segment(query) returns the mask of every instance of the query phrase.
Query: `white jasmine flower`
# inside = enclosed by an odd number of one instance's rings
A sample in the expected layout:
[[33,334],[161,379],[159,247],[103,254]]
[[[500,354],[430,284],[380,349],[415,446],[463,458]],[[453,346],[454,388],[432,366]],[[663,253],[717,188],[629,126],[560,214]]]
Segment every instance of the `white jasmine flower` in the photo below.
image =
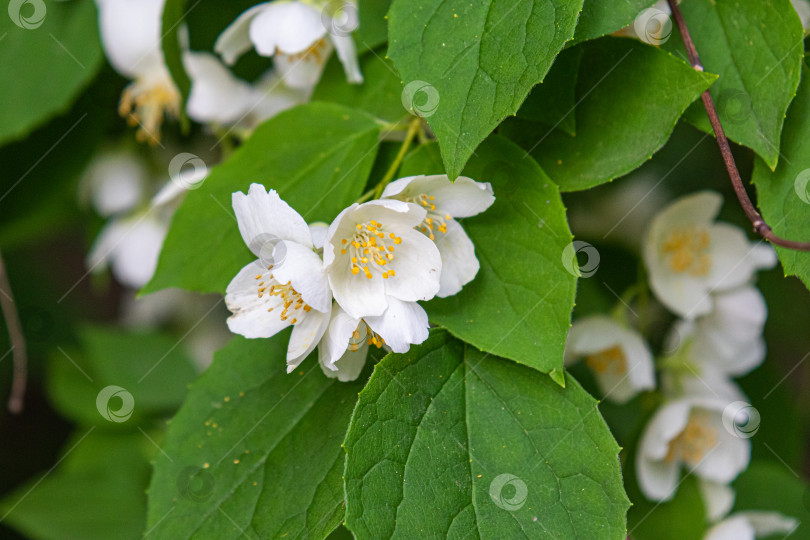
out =
[[662,211],[653,221],[646,237],[643,254],[652,290],[663,304],[681,317],[689,319],[709,313],[715,301],[712,293],[732,289],[748,282],[757,270],[771,267],[776,264],[776,257],[772,248],[766,244],[750,242],[740,228],[727,224],[714,222],[722,202],[721,195],[711,192],[702,192],[680,199]]
[[323,260],[335,300],[348,315],[356,319],[383,315],[390,303],[389,298],[410,302],[430,299],[438,292],[442,261],[436,244],[414,228],[424,221],[427,214],[423,207],[400,201],[383,199],[352,205],[341,212],[330,226],[325,239]]
[[247,195],[239,192],[233,194],[233,206],[242,238],[258,259],[244,267],[227,287],[225,301],[233,314],[228,320],[229,329],[248,338],[269,338],[287,327],[293,326],[287,353],[288,372],[294,370],[318,344],[330,320],[332,297],[323,263],[315,251],[309,228],[303,218],[280,198],[274,190],[267,191],[260,184],[251,184]]
[[148,173],[142,161],[130,152],[122,150],[104,152],[94,157],[83,175],[80,187],[82,199],[89,199],[97,213],[103,217],[107,217],[131,210],[143,199],[145,188],[145,179]]
[[338,305],[333,306],[332,319],[319,347],[319,359],[324,372],[327,376],[344,381],[355,380],[359,375],[365,363],[369,345],[384,348],[397,353],[407,352],[411,344],[420,344],[428,338],[429,332],[428,318],[423,308],[414,302],[405,302],[389,296],[388,307],[381,316],[370,316],[360,319],[351,317]]
[[735,491],[729,485],[701,479],[698,483],[706,512],[706,517],[709,523],[716,522],[729,513],[733,506],[736,495]]
[[223,125],[237,124],[247,129],[252,129],[265,120],[284,110],[308,101],[310,92],[289,88],[283,83],[275,70],[271,70],[254,85],[235,77],[215,56],[207,53],[187,52],[184,56],[184,64],[191,80],[191,89],[186,107],[189,117],[200,123],[210,122]]
[[670,402],[659,409],[646,426],[640,441],[636,462],[636,469],[639,485],[646,498],[657,501],[666,501],[673,497],[679,484],[682,465],[701,479],[727,485],[742,471],[746,468],[750,460],[751,445],[749,439],[736,436],[724,427],[722,414],[728,402],[724,400],[697,398],[686,398]]
[[96,0],[99,11],[99,22],[102,44],[108,59],[117,72],[134,81],[123,91],[118,112],[133,126],[140,126],[136,135],[138,140],[156,144],[160,139],[160,131],[164,115],[176,118],[179,114],[180,96],[165,65],[160,44],[162,11],[165,0]]
[[762,335],[767,315],[767,307],[761,293],[754,286],[746,286],[714,295],[714,307],[711,312],[692,321],[678,321],[673,327],[669,340],[682,342],[691,347],[689,355],[696,366],[700,369],[708,367],[730,376],[742,376],[762,364],[766,353],[766,347]]
[[[276,67],[280,72],[288,86],[295,88],[313,87],[318,80],[325,64],[335,48],[350,83],[362,83],[355,45],[351,37],[343,32],[328,32],[335,24],[332,20],[356,16],[354,6],[342,7],[338,13],[328,13],[309,2],[297,0],[279,0],[259,4],[245,11],[220,35],[215,45],[215,51],[221,55],[227,64],[233,64],[239,56],[252,47],[262,56],[274,57]],[[338,26],[356,27],[356,20],[351,24]]]
[[704,360],[700,361],[696,360],[689,347],[683,356],[679,353],[664,360],[665,369],[661,372],[661,388],[666,396],[672,398],[681,398],[688,397],[692,398],[719,399],[729,402],[738,401],[746,401],[747,398],[740,388],[729,376],[712,365],[710,361]]
[[789,535],[798,527],[799,521],[794,518],[785,516],[778,512],[770,511],[745,511],[736,513],[718,523],[709,529],[704,536],[704,540],[753,540],[758,537],[768,537],[774,535]]
[[490,183],[476,182],[468,177],[459,177],[452,183],[446,175],[438,175],[426,176],[422,175],[398,179],[386,186],[381,198],[394,199],[421,205],[426,211],[426,217],[417,228],[437,244],[442,260],[442,272],[440,278],[440,289],[436,296],[445,297],[457,294],[463,286],[473,280],[480,268],[472,242],[462,227],[454,218],[470,217],[483,212],[493,204],[495,199]]
[[655,388],[653,357],[647,344],[638,332],[621,324],[609,317],[603,316],[593,316],[577,320],[569,332],[565,350],[565,364],[570,365],[582,358],[594,374],[603,396],[607,399],[617,403],[624,403],[643,390],[651,390]]

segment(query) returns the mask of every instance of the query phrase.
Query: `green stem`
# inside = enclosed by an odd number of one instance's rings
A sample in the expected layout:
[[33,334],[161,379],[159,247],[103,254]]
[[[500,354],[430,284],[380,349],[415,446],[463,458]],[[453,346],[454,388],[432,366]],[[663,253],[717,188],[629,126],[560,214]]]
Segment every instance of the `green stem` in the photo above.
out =
[[421,125],[421,118],[415,117],[408,126],[408,131],[400,149],[393,162],[388,169],[382,179],[377,185],[374,191],[374,198],[380,198],[386,186],[394,177]]

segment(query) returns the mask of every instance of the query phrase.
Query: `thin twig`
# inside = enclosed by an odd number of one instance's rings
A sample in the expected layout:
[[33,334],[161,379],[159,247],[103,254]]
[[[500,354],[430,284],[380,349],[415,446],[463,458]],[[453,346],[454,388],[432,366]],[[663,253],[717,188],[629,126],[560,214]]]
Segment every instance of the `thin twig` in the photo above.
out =
[[[702,100],[711,124],[727,170],[737,197],[746,215],[753,225],[753,231],[774,244],[786,248],[801,251],[810,251],[810,242],[801,242],[784,239],[774,234],[771,228],[764,220],[750,199],[746,191],[732,154],[728,139],[725,134],[710,92],[706,90],[702,95]],[[667,0],[687,51],[690,63],[695,70],[704,71],[701,61],[682,14],[677,4],[677,0]]]
[[13,296],[3,260],[0,252],[0,307],[4,316],[9,335],[13,353],[14,372],[10,397],[8,403],[8,410],[16,415],[22,411],[27,377],[26,345],[18,313],[14,304]]
[[392,180],[404,158],[413,140],[421,127],[421,117],[414,117],[410,122],[406,136],[398,153],[394,160],[382,179],[376,187],[374,194],[374,198],[380,198],[386,186]]

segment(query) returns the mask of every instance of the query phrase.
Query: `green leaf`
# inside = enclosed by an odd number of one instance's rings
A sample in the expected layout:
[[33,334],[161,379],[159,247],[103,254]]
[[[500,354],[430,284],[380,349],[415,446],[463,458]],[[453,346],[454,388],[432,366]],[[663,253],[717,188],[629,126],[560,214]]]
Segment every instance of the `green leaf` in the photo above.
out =
[[368,54],[360,59],[360,67],[364,77],[364,83],[359,85],[347,83],[344,73],[344,69],[337,56],[333,55],[327,64],[319,83],[312,96],[312,100],[336,103],[360,108],[364,111],[392,123],[396,122],[408,114],[401,101],[402,88],[399,77],[390,62],[375,54]]
[[[805,241],[810,240],[810,172],[807,165],[810,158],[810,124],[806,121],[810,114],[810,70],[803,68],[804,76],[796,97],[790,107],[785,125],[781,149],[782,159],[773,172],[763,160],[757,158],[751,178],[757,189],[758,203],[764,218],[773,228],[775,234],[792,240]],[[776,247],[785,275],[797,275],[810,289],[810,253]]]
[[[466,285],[459,294],[443,299],[435,299],[425,305],[431,321],[446,328],[454,335],[486,352],[511,359],[544,372],[562,369],[562,356],[574,303],[576,278],[563,264],[563,252],[572,240],[558,190],[536,163],[515,145],[499,136],[493,136],[481,146],[462,174],[475,180],[491,182],[496,199],[494,205],[481,215],[462,220],[461,224],[473,242],[481,268],[474,281]],[[436,145],[427,145],[407,157],[400,176],[441,173]]]
[[560,129],[572,136],[576,134],[575,117],[575,95],[576,85],[582,53],[582,47],[576,47],[559,53],[545,80],[541,83],[534,87],[517,114],[518,118],[543,123],[551,127]]
[[142,291],[147,293],[170,287],[175,287],[204,292],[224,292],[227,285],[240,269],[251,260],[251,255],[240,236],[231,206],[232,192],[247,191],[251,183],[260,183],[269,189],[274,189],[309,222],[330,221],[344,208],[356,200],[362,192],[377,151],[380,126],[374,118],[364,113],[333,104],[312,103],[289,110],[262,124],[242,147],[214,169],[201,187],[189,193],[175,215],[163,247],[155,275]]
[[344,456],[341,443],[362,382],[342,383],[325,377],[317,363],[310,360],[291,375],[286,374],[284,357],[288,333],[271,340],[248,340],[238,337],[216,355],[213,365],[192,385],[187,400],[170,425],[163,447],[165,453],[158,457],[149,493],[148,526],[151,538],[176,540],[194,538],[238,539],[246,535],[250,538],[323,538],[339,525],[344,515],[342,477]]
[[64,455],[53,472],[41,475],[22,485],[0,503],[0,518],[28,537],[43,540],[81,539],[85,540],[134,539],[141,538],[145,526],[146,500],[145,493],[150,473],[149,461],[153,448],[140,432],[110,435],[91,428],[76,433],[66,445]]
[[437,330],[426,342],[403,355],[391,354],[380,362],[358,400],[346,438],[346,525],[359,538],[625,538],[625,512],[630,503],[624,493],[617,454],[619,450],[598,411],[597,404],[569,375],[565,390],[537,372],[477,351]]
[[577,86],[576,137],[516,121],[505,124],[500,132],[517,141],[533,155],[562,191],[582,190],[598,185],[630,172],[646,161],[665,144],[684,110],[716,79],[715,75],[695,71],[684,62],[661,50],[633,39],[608,37],[585,44]]
[[356,31],[353,35],[354,39],[358,46],[358,50],[373,49],[385,43],[388,39],[388,27],[386,16],[391,4],[391,0],[358,0],[358,13],[359,25]]
[[4,12],[0,18],[0,60],[7,83],[0,86],[0,144],[20,138],[52,117],[65,111],[93,78],[102,64],[103,58],[98,36],[96,9],[92,0],[77,0],[69,2],[8,2],[8,14]]
[[[779,159],[780,138],[786,110],[799,84],[802,58],[804,54],[802,25],[790,0],[757,1],[743,0],[691,0],[680,6],[706,71],[721,75],[711,90],[726,135],[732,140],[754,150],[773,170]],[[713,133],[702,103],[697,103],[687,111],[686,118],[697,127],[708,133]],[[684,51],[679,39],[670,39],[666,45],[674,50]]]
[[163,9],[161,27],[161,47],[167,68],[181,96],[180,107],[181,116],[180,121],[184,130],[188,129],[188,118],[185,111],[185,104],[190,93],[191,81],[183,65],[183,52],[180,41],[180,33],[182,26],[185,22],[186,0],[166,0]]
[[[740,511],[757,510],[776,511],[799,520],[799,526],[788,538],[810,538],[810,486],[799,476],[799,472],[789,468],[778,462],[761,462],[753,461],[747,470],[742,473],[733,486],[737,493],[733,512]],[[783,534],[775,538],[785,538]]]
[[[196,370],[174,337],[154,332],[129,332],[99,327],[88,327],[82,331],[80,338],[82,346],[79,352],[65,349],[54,351],[49,365],[48,388],[51,399],[61,413],[82,424],[129,428],[152,416],[170,413],[178,408],[186,395],[186,385],[196,378]],[[118,424],[105,419],[97,407],[97,398],[102,389],[112,385],[120,387],[132,395],[134,402],[132,418]],[[119,407],[111,405],[114,411]]]
[[439,141],[446,170],[452,180],[456,177],[476,148],[506,116],[516,113],[532,87],[543,79],[557,54],[573,35],[582,0],[513,0],[509,2],[482,0],[476,2],[436,0],[394,0],[389,16],[390,32],[389,55],[403,79],[406,99],[410,98],[414,110],[425,117]]
[[621,29],[628,25],[633,24],[635,18],[640,12],[654,4],[657,0],[585,0],[574,37],[574,42],[579,42],[594,39]]

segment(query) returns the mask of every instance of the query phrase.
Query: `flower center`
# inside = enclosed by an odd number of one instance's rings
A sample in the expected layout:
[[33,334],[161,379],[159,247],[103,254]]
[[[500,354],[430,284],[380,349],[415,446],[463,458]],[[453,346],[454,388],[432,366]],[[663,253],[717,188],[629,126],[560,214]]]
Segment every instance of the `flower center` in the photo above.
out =
[[673,230],[662,244],[660,249],[663,256],[668,259],[668,263],[672,271],[676,273],[687,273],[692,276],[706,276],[711,268],[711,258],[707,253],[710,242],[710,236],[706,230],[692,226]]
[[160,142],[162,122],[165,114],[174,118],[179,117],[180,97],[176,88],[170,80],[145,81],[141,80],[136,80],[124,89],[119,105],[119,114],[126,119],[130,126],[140,126],[135,137],[140,142],[147,142],[153,146]]
[[686,462],[693,466],[698,464],[703,458],[717,443],[717,437],[715,431],[709,422],[709,412],[698,410],[692,410],[687,425],[669,444],[669,450],[665,459],[668,463],[678,459]]
[[[258,297],[261,298],[266,294],[271,297],[280,297],[281,304],[270,308],[266,311],[272,312],[277,308],[281,308],[279,315],[281,321],[285,321],[292,316],[290,323],[294,325],[302,319],[312,308],[304,302],[300,294],[289,283],[283,284],[279,283],[270,273],[269,278],[266,274],[258,274],[254,277],[259,282],[257,287]],[[272,270],[273,265],[269,265],[268,270]]]
[[325,38],[321,38],[314,42],[306,49],[300,52],[292,54],[287,54],[277,49],[277,52],[285,56],[292,61],[299,60],[307,60],[314,59],[319,65],[324,63],[328,57],[328,44]]
[[447,233],[447,228],[446,221],[452,219],[448,213],[443,215],[437,211],[436,206],[432,201],[436,198],[423,193],[416,197],[409,198],[408,201],[423,206],[427,211],[426,219],[416,228],[421,232],[427,236],[432,240],[435,240],[435,232]]
[[364,344],[373,345],[380,349],[385,342],[384,339],[369,328],[362,319],[353,333],[349,341],[348,350],[355,353]]
[[342,247],[341,255],[349,254],[351,261],[351,271],[353,275],[358,275],[362,271],[367,279],[373,279],[372,270],[381,274],[384,279],[395,276],[395,271],[391,269],[386,270],[386,266],[394,260],[395,245],[401,244],[402,239],[391,232],[386,235],[383,229],[383,225],[372,219],[370,222],[356,225],[356,230],[354,234],[341,240]]
[[618,345],[613,347],[587,356],[585,361],[587,366],[596,373],[603,374],[609,372],[613,374],[622,374],[626,372],[626,359],[621,348]]

